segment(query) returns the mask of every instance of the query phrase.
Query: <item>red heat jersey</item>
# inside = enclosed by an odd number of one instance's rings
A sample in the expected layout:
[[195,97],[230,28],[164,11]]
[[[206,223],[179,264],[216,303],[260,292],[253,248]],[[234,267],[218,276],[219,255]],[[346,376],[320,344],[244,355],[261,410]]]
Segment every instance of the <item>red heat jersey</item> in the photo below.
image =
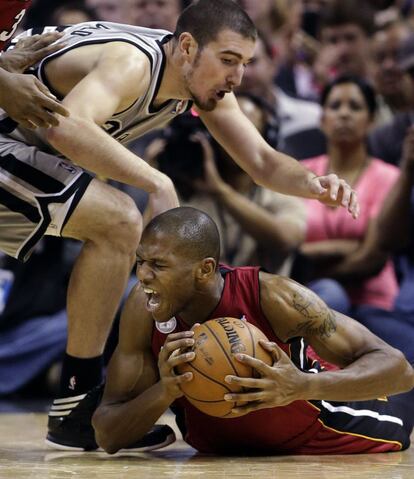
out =
[[29,7],[31,3],[31,0],[0,0],[0,50],[2,50],[6,44],[11,38],[15,32],[26,11]]
[[[409,446],[412,426],[401,418],[401,406],[393,403],[392,398],[385,402],[376,400],[341,403],[328,401],[296,401],[286,406],[259,410],[237,418],[219,418],[206,415],[197,409],[183,397],[176,401],[172,407],[177,416],[177,421],[187,443],[203,453],[256,453],[333,454],[365,453],[382,452],[405,449]],[[209,319],[225,316],[243,318],[263,331],[270,340],[276,342],[290,357],[297,367],[303,370],[315,368],[313,361],[305,356],[306,346],[302,338],[295,339],[288,344],[284,343],[277,337],[263,313],[260,306],[259,267],[246,267],[230,268],[226,266],[221,268],[225,281],[221,299],[215,310],[211,314]],[[177,316],[168,322],[154,325],[152,339],[152,350],[157,358],[168,333],[188,330],[187,325]]]
[[[309,440],[321,427],[318,408],[306,401],[296,401],[287,406],[261,410],[238,418],[220,418],[209,416],[199,411],[184,398],[180,398],[176,404],[185,410],[186,434],[185,441],[201,452],[221,451],[226,452],[245,450],[252,452],[256,444],[261,451],[275,452],[297,448]],[[225,282],[221,300],[209,319],[220,317],[242,317],[263,331],[269,340],[276,342],[295,362],[296,351],[305,350],[300,339],[289,344],[283,343],[275,334],[261,310],[259,296],[259,267],[247,267],[231,268],[225,267]],[[167,336],[154,327],[152,343],[153,351],[156,357]],[[188,329],[183,321],[176,317],[177,325],[174,331],[176,332]]]

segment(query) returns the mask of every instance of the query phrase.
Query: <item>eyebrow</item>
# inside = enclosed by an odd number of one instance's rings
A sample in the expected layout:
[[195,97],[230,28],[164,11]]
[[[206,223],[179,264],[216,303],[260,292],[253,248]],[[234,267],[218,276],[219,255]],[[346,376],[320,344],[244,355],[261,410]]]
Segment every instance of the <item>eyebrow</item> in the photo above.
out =
[[[241,60],[243,60],[243,56],[241,54],[231,50],[225,50],[220,52],[222,54],[232,55],[236,57]],[[250,58],[245,62],[247,63],[251,62],[253,60],[253,56],[252,58]]]

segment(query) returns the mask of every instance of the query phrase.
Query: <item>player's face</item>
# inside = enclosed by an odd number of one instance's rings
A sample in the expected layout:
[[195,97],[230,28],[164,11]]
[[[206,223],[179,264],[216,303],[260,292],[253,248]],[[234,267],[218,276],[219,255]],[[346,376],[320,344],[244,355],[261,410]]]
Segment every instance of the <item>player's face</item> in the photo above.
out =
[[224,98],[225,94],[230,92],[241,83],[245,67],[251,60],[253,56],[255,44],[253,40],[242,37],[241,35],[230,30],[224,30],[218,34],[216,40],[209,43],[200,50],[198,50],[191,65],[185,74],[185,79],[189,93],[198,108],[207,111],[212,111],[220,100]]
[[185,311],[190,304],[195,293],[195,284],[194,277],[196,266],[193,262],[187,261],[178,253],[173,240],[170,236],[158,232],[147,235],[144,234],[137,250],[137,276],[146,295],[146,308],[152,315],[155,321],[162,322],[167,321],[180,312]]
[[322,122],[323,130],[329,141],[338,144],[346,144],[364,141],[371,124],[371,120],[368,108],[364,97],[359,87],[352,83],[345,83],[334,86],[329,95],[323,108],[323,118]]

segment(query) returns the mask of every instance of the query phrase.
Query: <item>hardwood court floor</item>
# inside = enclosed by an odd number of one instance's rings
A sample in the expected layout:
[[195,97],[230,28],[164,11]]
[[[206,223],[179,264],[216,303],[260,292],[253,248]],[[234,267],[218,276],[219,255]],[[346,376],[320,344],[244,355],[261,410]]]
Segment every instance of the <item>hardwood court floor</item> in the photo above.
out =
[[[54,451],[46,448],[43,442],[46,426],[46,415],[38,413],[4,414],[0,415],[0,479],[127,479],[200,478],[213,479],[244,478],[267,479],[414,479],[414,446],[408,450],[400,453],[344,456],[300,456],[219,458],[199,455],[181,440],[164,449],[150,453],[131,454],[123,456],[109,456],[103,453],[79,453]],[[175,429],[170,415],[164,415],[160,421],[172,425]]]

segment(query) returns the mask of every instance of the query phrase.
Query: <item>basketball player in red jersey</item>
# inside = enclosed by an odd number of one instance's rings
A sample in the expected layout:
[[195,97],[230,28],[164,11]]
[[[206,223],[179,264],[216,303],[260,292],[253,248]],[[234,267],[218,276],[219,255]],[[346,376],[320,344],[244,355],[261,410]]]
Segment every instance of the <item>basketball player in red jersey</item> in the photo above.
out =
[[[265,273],[257,267],[230,268],[217,266],[220,240],[216,226],[208,215],[193,208],[183,207],[170,210],[153,219],[144,231],[138,251],[137,275],[140,280],[129,297],[121,319],[119,344],[109,366],[104,396],[93,418],[97,441],[107,452],[112,453],[143,436],[168,407],[173,406],[185,440],[199,451],[208,453],[325,454],[370,453],[400,450],[408,447],[414,419],[414,390],[407,394],[398,394],[413,389],[414,371],[403,355],[353,320],[330,309],[311,291],[290,279]],[[252,392],[224,395],[227,401],[248,401],[234,411],[248,413],[238,418],[227,419],[208,416],[198,410],[184,398],[179,385],[192,380],[192,373],[176,375],[173,368],[194,358],[194,352],[184,354],[179,351],[194,344],[191,327],[212,318],[224,316],[243,318],[261,329],[270,340],[262,344],[274,357],[273,368],[247,355],[236,355],[237,360],[253,366],[260,374],[259,378],[226,377],[226,382],[240,384]],[[317,367],[307,358],[305,341],[313,347],[321,357],[339,366],[338,370],[318,372]],[[374,398],[398,393],[383,401]]]
[[[57,126],[59,122],[56,113],[68,117],[68,111],[56,99],[43,84],[33,76],[20,74],[26,69],[46,56],[62,48],[62,46],[52,45],[55,41],[61,37],[60,33],[54,32],[49,34],[29,38],[17,49],[0,55],[0,105],[9,115],[13,119],[27,128]],[[15,32],[25,13],[31,4],[31,0],[0,0],[0,51],[4,48]]]

